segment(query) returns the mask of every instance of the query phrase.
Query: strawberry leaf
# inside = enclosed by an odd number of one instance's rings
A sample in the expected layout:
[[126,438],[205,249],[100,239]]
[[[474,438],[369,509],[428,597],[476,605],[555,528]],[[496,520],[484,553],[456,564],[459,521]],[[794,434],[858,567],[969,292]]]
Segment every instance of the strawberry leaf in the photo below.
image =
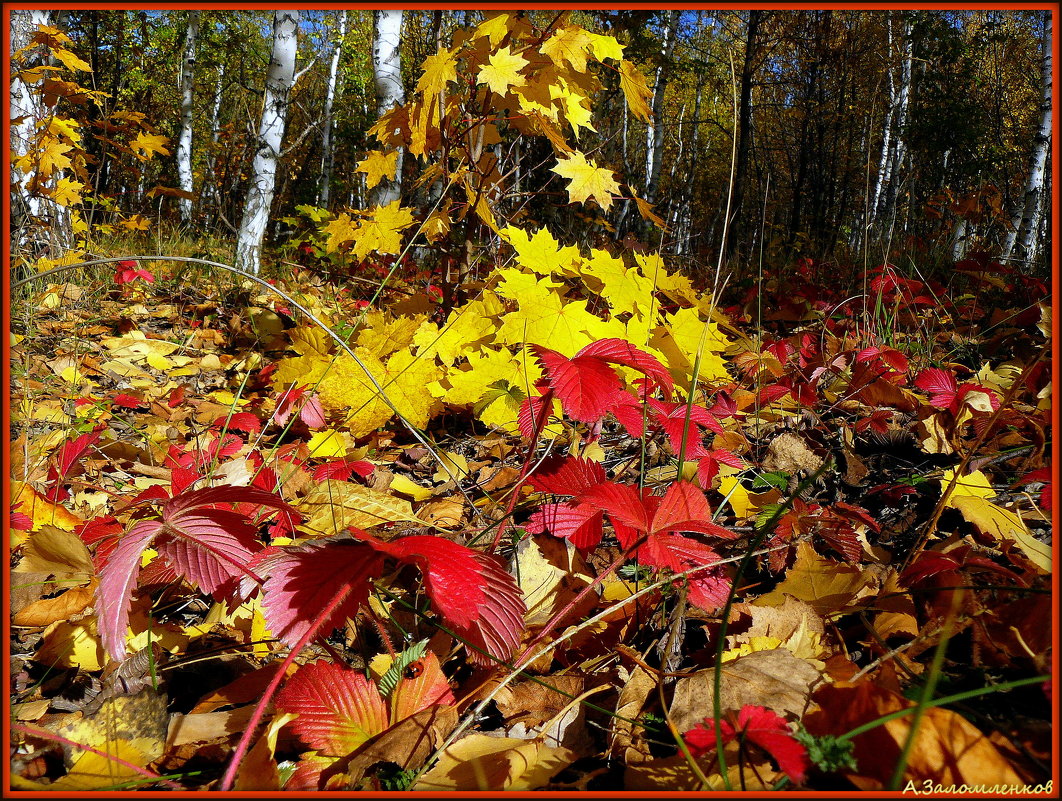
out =
[[118,662],[126,657],[125,640],[132,594],[139,572],[142,553],[162,529],[163,523],[158,520],[142,520],[133,525],[122,537],[110,553],[104,566],[100,571],[100,579],[96,589],[97,620],[101,643],[106,651]]
[[623,390],[618,374],[602,359],[578,356],[569,359],[560,353],[544,347],[535,345],[533,349],[549,379],[550,385],[568,415],[576,420],[587,423],[593,423],[602,418]]
[[567,539],[578,549],[585,552],[591,550],[601,541],[602,533],[603,516],[601,511],[588,504],[564,503],[546,503],[534,511],[525,526],[526,531],[533,534],[548,532],[555,536]]
[[922,371],[915,380],[914,385],[918,388],[931,394],[929,402],[932,406],[943,409],[948,408],[956,397],[958,387],[955,378],[951,373],[939,368],[929,368]]
[[487,653],[489,657],[470,647],[469,658],[475,663],[489,665],[492,657],[504,661],[511,659],[523,631],[526,608],[519,586],[498,558],[439,537],[415,535],[385,543],[367,535],[360,535],[371,546],[400,560],[416,564],[424,576],[426,590],[433,609],[460,637]]
[[383,557],[368,545],[348,539],[316,540],[303,546],[276,548],[252,563],[251,568],[267,575],[263,584],[263,604],[266,623],[274,635],[289,645],[297,643],[315,621],[316,610],[322,609],[347,585],[351,593],[320,626],[325,632],[342,625],[346,617],[353,617],[362,603],[367,600],[371,582],[383,572]]
[[572,457],[551,457],[544,460],[538,468],[528,478],[529,483],[538,491],[561,495],[572,495],[577,496],[597,485],[608,481],[604,469],[599,463]]
[[298,717],[290,724],[291,730],[302,742],[322,755],[333,757],[345,756],[372,737],[386,729],[389,725],[386,705],[377,688],[360,672],[338,665],[322,661],[303,665],[288,681],[276,697],[276,707],[283,712],[297,713]]

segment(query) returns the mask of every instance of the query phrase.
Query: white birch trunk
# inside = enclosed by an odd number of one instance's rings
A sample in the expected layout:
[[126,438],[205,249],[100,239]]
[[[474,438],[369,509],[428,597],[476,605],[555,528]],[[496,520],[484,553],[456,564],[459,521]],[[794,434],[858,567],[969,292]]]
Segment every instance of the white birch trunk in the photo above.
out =
[[669,63],[672,56],[680,14],[679,10],[673,10],[669,12],[662,52],[662,60],[657,69],[652,108],[653,123],[646,128],[646,172],[647,178],[644,199],[650,203],[654,202],[659,183],[663,152],[663,122],[665,93],[669,75]]
[[[10,112],[11,182],[14,192],[12,196],[12,235],[14,244],[22,245],[34,218],[40,217],[42,212],[41,198],[30,189],[35,171],[25,172],[15,166],[15,161],[27,155],[36,141],[37,125],[44,115],[42,100],[35,88],[16,77],[11,81]],[[50,12],[41,10],[10,10],[10,54],[16,52],[29,44],[31,35],[36,32],[38,25],[50,24]]]
[[[879,166],[873,193],[873,198],[869,205],[869,218],[867,225],[872,226],[876,220],[883,187],[888,183],[890,172],[890,161],[892,153],[891,133],[893,112],[897,105],[898,100],[892,68],[888,67],[887,72],[889,91],[889,102],[883,122],[883,135]],[[888,49],[891,60],[892,43],[892,20],[889,18],[887,32]]]
[[907,120],[912,78],[913,53],[912,26],[910,21],[905,21],[903,27],[903,56],[895,117],[895,130],[892,140],[892,151],[890,156],[885,196],[883,200],[883,208],[879,209],[879,216],[891,216],[895,219],[896,205],[901,170],[906,153],[906,146],[903,135]]
[[1044,194],[1048,157],[1051,145],[1052,121],[1052,53],[1051,32],[1049,12],[1044,12],[1047,17],[1044,22],[1041,69],[1042,97],[1040,123],[1034,141],[1025,193],[1021,207],[1012,220],[1012,229],[1008,234],[1004,251],[1004,262],[1014,257],[1025,263],[1034,261],[1040,250],[1036,242],[1045,203],[1041,202]]
[[334,100],[337,92],[339,62],[342,54],[342,47],[347,31],[348,11],[343,9],[339,21],[338,36],[335,42],[331,61],[324,105],[324,116],[322,128],[322,150],[321,173],[317,203],[319,207],[327,208],[330,200],[330,186],[334,163],[334,148],[332,139],[333,109]]
[[[394,104],[402,105],[405,101],[401,70],[401,58],[400,53],[403,16],[404,12],[400,10],[376,10],[374,14],[373,68],[377,101],[377,117],[383,116]],[[385,206],[401,197],[401,180],[404,151],[399,148],[394,180],[384,179],[372,189],[369,202],[371,206]]]
[[[181,104],[181,128],[176,150],[177,169],[180,189],[189,193],[193,193],[192,150],[194,94],[194,68],[196,57],[196,43],[199,19],[199,11],[188,11],[183,59],[180,76]],[[188,198],[179,198],[180,217],[183,223],[190,224],[192,216],[192,200]]]
[[236,248],[236,265],[239,269],[257,274],[260,269],[261,250],[275,188],[276,175],[287,118],[290,91],[294,80],[299,14],[298,10],[278,11],[274,15],[272,52],[267,74],[262,112],[251,176]]

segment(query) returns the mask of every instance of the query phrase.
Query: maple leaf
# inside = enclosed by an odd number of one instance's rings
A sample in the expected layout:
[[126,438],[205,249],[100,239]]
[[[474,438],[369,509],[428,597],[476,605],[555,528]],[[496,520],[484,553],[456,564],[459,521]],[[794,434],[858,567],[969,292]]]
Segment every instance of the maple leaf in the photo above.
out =
[[[48,177],[58,171],[70,167],[72,162],[65,154],[72,150],[73,146],[53,139],[46,141],[40,149],[39,162],[39,171],[43,177]],[[23,171],[29,173],[32,169],[32,165],[27,164]]]
[[86,187],[84,183],[66,178],[61,178],[52,191],[51,196],[54,201],[60,205],[67,207],[81,204],[83,200],[80,192]]
[[619,184],[615,181],[613,171],[596,165],[594,161],[588,161],[580,151],[574,151],[568,159],[558,162],[556,166],[551,168],[553,172],[569,180],[568,192],[572,202],[585,202],[589,197],[594,197],[603,210],[607,211],[613,203],[613,194],[619,194],[620,190]]
[[384,179],[393,180],[396,173],[398,150],[393,150],[387,153],[380,151],[369,151],[365,159],[357,164],[356,171],[366,173],[366,189],[371,190]]
[[647,85],[645,77],[641,74],[636,66],[624,58],[620,63],[619,70],[621,88],[632,112],[643,121],[647,122],[651,121],[651,113],[647,101],[653,96]]
[[422,73],[416,86],[416,91],[423,93],[426,97],[431,97],[441,92],[447,83],[456,80],[457,76],[456,67],[457,63],[454,53],[444,48],[440,48],[436,53],[426,58],[422,65]]
[[578,26],[566,26],[558,30],[540,46],[540,51],[551,59],[557,67],[562,67],[567,61],[576,72],[586,72],[586,53],[592,43],[591,38],[587,31]]
[[400,207],[400,200],[395,200],[390,205],[374,207],[369,218],[362,222],[354,237],[355,245],[353,251],[356,258],[365,259],[371,251],[398,254],[402,247],[402,231],[413,224],[414,220],[410,209]]
[[[747,704],[741,708],[733,722],[725,719],[718,722],[722,741],[726,743],[739,738],[760,748],[773,758],[783,772],[796,784],[801,784],[805,779],[810,762],[805,746],[794,738],[785,720],[776,713],[764,707]],[[703,723],[682,735],[692,755],[697,757],[716,750],[715,720],[707,717]]]
[[136,152],[143,154],[139,157],[145,160],[149,159],[155,153],[163,155],[170,155],[170,151],[165,147],[169,142],[169,138],[163,135],[149,134],[145,132],[140,132],[129,145]]
[[526,84],[526,77],[519,74],[520,70],[529,64],[528,60],[517,54],[512,53],[508,45],[490,55],[488,64],[481,67],[478,75],[479,82],[487,84],[492,92],[501,95],[505,94],[511,86],[522,86]]
[[97,617],[101,643],[116,661],[121,661],[126,655],[125,638],[132,592],[138,577],[143,551],[152,545],[179,574],[208,593],[224,597],[248,571],[247,565],[261,546],[257,540],[255,527],[247,516],[232,511],[215,508],[220,504],[246,503],[298,514],[295,510],[274,494],[252,487],[223,486],[183,492],[163,503],[160,519],[139,520],[125,533],[110,552],[106,564],[102,567],[96,593]]

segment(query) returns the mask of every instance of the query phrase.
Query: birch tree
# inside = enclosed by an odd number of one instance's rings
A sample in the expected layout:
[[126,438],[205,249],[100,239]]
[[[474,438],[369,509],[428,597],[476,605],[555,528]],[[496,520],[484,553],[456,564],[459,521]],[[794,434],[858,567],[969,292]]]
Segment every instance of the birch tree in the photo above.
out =
[[[183,56],[179,81],[181,93],[181,127],[176,152],[177,169],[180,189],[190,195],[193,191],[192,152],[194,93],[194,69],[196,57],[196,43],[199,20],[199,11],[188,11]],[[192,198],[182,196],[179,200],[180,217],[183,223],[190,224],[192,216]]]
[[1050,12],[1044,11],[1041,59],[1041,76],[1042,98],[1040,110],[1040,121],[1033,145],[1025,194],[1021,206],[1012,219],[1012,229],[1008,234],[1004,250],[1004,261],[1014,257],[1027,263],[1035,260],[1039,254],[1039,240],[1037,236],[1045,205],[1044,199],[1048,157],[1051,145],[1052,121],[1052,50]]
[[277,170],[290,102],[290,93],[294,80],[299,14],[297,10],[274,12],[272,52],[266,79],[261,119],[243,216],[239,229],[236,250],[236,266],[240,269],[257,274],[260,268],[261,250],[275,188]]
[[647,178],[644,199],[651,203],[655,202],[660,178],[664,139],[663,132],[665,94],[670,72],[670,67],[680,14],[679,10],[671,10],[668,15],[660,61],[657,70],[652,106],[652,124],[646,128],[646,172]]
[[[377,101],[377,117],[383,116],[394,104],[401,105],[405,102],[400,53],[403,16],[404,12],[400,10],[376,10],[374,14],[373,68]],[[370,205],[385,206],[401,197],[401,179],[404,151],[399,147],[394,180],[382,179],[370,194]]]
[[[34,172],[24,172],[13,165],[17,160],[27,155],[35,138],[38,121],[42,119],[44,112],[41,98],[34,88],[16,76],[12,81],[10,100],[10,129],[12,202],[11,217],[13,242],[17,245],[23,244],[29,225],[42,215],[41,197],[30,191]],[[51,11],[15,9],[10,11],[10,52],[14,54],[30,44],[30,37],[36,32],[38,25],[49,25]],[[33,66],[32,59],[24,66]]]
[[334,148],[332,138],[333,116],[333,105],[337,91],[339,62],[342,54],[342,45],[347,33],[348,11],[343,9],[340,16],[337,35],[331,60],[324,104],[321,147],[322,151],[321,172],[317,205],[327,208],[330,198],[330,187],[334,163]]

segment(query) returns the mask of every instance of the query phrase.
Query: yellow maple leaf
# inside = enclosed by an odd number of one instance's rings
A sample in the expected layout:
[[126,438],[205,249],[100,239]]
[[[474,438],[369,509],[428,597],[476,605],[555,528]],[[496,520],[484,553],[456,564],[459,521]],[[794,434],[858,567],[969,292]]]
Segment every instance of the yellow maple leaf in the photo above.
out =
[[60,205],[66,207],[74,205],[78,205],[82,203],[81,191],[86,184],[66,178],[62,178],[55,186],[52,192],[52,199]]
[[542,303],[528,304],[521,303],[520,309],[505,315],[497,336],[500,341],[512,345],[527,343],[543,345],[570,357],[595,338],[587,332],[598,324],[600,319],[588,311],[586,301],[564,301],[556,294],[550,293]]
[[369,217],[363,221],[357,232],[353,252],[357,258],[363,259],[372,251],[383,253],[399,254],[402,247],[402,231],[413,224],[414,220],[410,209],[401,207],[399,199],[388,205],[374,207]]
[[79,71],[91,71],[91,66],[71,51],[61,48],[52,49],[52,54],[59,60],[69,69]]
[[526,84],[526,77],[519,74],[520,70],[530,62],[518,54],[513,54],[508,45],[490,55],[488,64],[480,67],[478,82],[487,84],[492,92],[501,95],[505,94],[511,86],[522,86]]
[[140,158],[146,160],[150,158],[156,153],[163,155],[170,155],[170,151],[165,147],[169,142],[169,138],[163,135],[149,134],[145,132],[140,132],[130,144],[131,148],[135,151],[141,154]]
[[[46,140],[40,151],[39,162],[39,172],[42,177],[48,177],[60,170],[70,167],[72,162],[65,154],[73,149],[72,145],[66,144],[57,140]],[[27,163],[28,169],[24,167],[22,172],[30,172],[33,164]]]
[[468,351],[474,348],[492,336],[495,325],[493,317],[503,310],[495,297],[494,306],[490,307],[480,301],[475,301],[453,310],[441,331],[436,324],[429,322],[423,323],[414,336],[412,341],[418,348],[418,354],[427,357],[437,356],[444,365],[449,366]]
[[520,265],[542,276],[548,276],[557,274],[575,275],[581,257],[578,248],[572,246],[560,248],[558,242],[548,230],[543,228],[529,236],[526,231],[520,228],[509,226],[501,231],[502,236],[516,249],[517,261]]
[[426,58],[422,65],[422,74],[418,80],[416,90],[423,93],[427,98],[438,94],[445,87],[446,83],[456,80],[457,74],[456,69],[457,61],[452,51],[441,47],[435,54]]
[[79,144],[82,138],[77,121],[70,119],[53,116],[48,119],[47,129],[48,133],[54,136],[67,139],[74,144]]
[[593,33],[588,33],[590,40],[590,47],[596,59],[600,61],[609,58],[621,60],[623,51],[626,46],[621,44],[612,36]]
[[374,150],[368,152],[366,158],[357,164],[356,170],[366,174],[366,189],[372,189],[383,179],[393,180],[396,172],[398,151],[393,151],[386,153]]
[[402,316],[391,319],[386,313],[374,310],[366,314],[356,340],[358,345],[368,348],[382,358],[402,348],[408,347],[412,342],[416,332],[426,320],[426,315]]
[[634,114],[641,119],[648,122],[652,116],[647,102],[653,95],[647,86],[645,78],[633,63],[625,59],[620,62],[619,69],[621,88],[629,106]]
[[[614,258],[604,251],[595,249],[591,251],[591,259],[584,261],[583,273],[595,280],[595,287],[608,302],[614,315],[630,312],[640,316],[648,315],[654,306],[652,281],[640,274],[636,268],[628,268],[621,259]],[[600,287],[596,287],[596,282],[600,282]]]
[[586,54],[592,43],[591,38],[587,31],[578,26],[568,26],[558,30],[540,46],[540,51],[547,56],[559,67],[563,67],[564,62],[568,62],[575,71],[582,72],[586,71]]
[[495,15],[485,20],[478,25],[473,34],[473,38],[478,38],[487,37],[492,45],[497,46],[509,31],[512,18],[510,14],[502,12]]
[[473,351],[468,354],[467,363],[447,373],[445,380],[448,386],[442,400],[456,406],[463,406],[477,403],[483,396],[489,387],[499,381],[505,381],[512,384],[519,373],[519,368],[513,359],[514,353],[510,348],[503,347],[499,349],[485,348],[481,351]]
[[326,249],[330,252],[338,251],[344,243],[355,239],[357,235],[358,225],[354,222],[349,214],[343,213],[321,228],[322,232],[327,236]]
[[619,186],[614,177],[614,173],[609,169],[597,166],[595,162],[587,159],[581,152],[576,151],[569,158],[558,162],[552,171],[570,181],[568,191],[572,202],[584,202],[592,196],[604,210],[608,211],[613,201],[613,193],[619,194]]

